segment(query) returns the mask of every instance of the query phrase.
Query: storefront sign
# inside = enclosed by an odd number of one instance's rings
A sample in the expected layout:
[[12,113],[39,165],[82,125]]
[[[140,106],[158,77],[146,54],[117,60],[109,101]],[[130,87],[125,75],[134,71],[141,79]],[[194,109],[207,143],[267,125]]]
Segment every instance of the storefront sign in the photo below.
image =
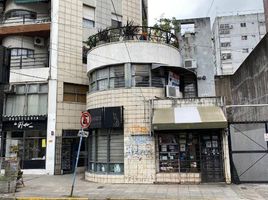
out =
[[169,78],[168,85],[176,87],[179,87],[180,85],[180,79],[179,75],[176,74],[172,72],[169,72]]
[[3,119],[3,130],[5,131],[9,131],[36,130],[46,130],[47,126],[47,116],[4,116]]
[[105,108],[100,108],[92,109],[88,110],[91,116],[91,123],[89,128],[91,129],[102,128],[119,128],[123,127],[123,107],[103,107]]

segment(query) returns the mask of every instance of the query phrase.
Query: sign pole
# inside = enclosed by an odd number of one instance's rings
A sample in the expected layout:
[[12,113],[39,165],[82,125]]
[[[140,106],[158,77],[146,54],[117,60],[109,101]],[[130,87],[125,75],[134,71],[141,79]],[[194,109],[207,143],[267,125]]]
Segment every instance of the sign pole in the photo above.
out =
[[[73,191],[76,177],[76,173],[78,164],[79,156],[81,147],[82,139],[83,137],[81,133],[80,138],[79,145],[77,154],[75,167],[74,172],[72,184],[70,197],[71,196],[72,198],[73,194]],[[83,128],[82,131],[83,133]]]
[[76,174],[79,158],[81,147],[81,145],[83,137],[87,138],[89,134],[90,133],[83,130],[84,128],[88,128],[90,126],[92,118],[91,117],[90,113],[86,111],[87,112],[82,112],[80,120],[81,128],[82,129],[78,132],[78,136],[80,137],[78,149],[77,154],[75,166],[73,177],[73,179],[71,189],[70,197],[74,196],[73,195],[73,192],[76,178]]

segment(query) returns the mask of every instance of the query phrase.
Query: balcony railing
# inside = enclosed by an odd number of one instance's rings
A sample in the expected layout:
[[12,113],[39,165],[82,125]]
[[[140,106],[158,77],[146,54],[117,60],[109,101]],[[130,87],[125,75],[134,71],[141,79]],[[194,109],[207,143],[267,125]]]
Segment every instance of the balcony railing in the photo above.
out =
[[0,18],[0,26],[3,25],[13,25],[30,24],[38,24],[49,23],[51,22],[51,18],[49,14],[47,13],[45,14],[38,14],[34,17],[28,14],[23,15],[15,17],[6,18],[5,15],[2,15]]
[[91,49],[101,44],[106,43],[122,41],[134,40],[136,41],[140,40],[141,41],[148,41],[158,43],[162,43],[169,44],[177,48],[179,47],[179,45],[178,38],[172,33],[158,28],[141,26],[125,26],[123,27],[106,29],[98,32],[98,33],[88,38],[88,41],[84,42],[88,45],[89,49]]
[[41,53],[39,54],[35,54],[30,56],[20,55],[22,56],[17,56],[11,55],[10,67],[13,68],[39,68],[48,67],[49,65],[49,57],[48,53]]

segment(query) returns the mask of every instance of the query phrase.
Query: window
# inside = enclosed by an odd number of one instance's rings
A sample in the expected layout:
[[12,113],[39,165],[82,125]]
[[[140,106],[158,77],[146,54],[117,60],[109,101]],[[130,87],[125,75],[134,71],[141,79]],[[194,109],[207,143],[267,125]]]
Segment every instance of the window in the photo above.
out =
[[117,174],[123,174],[124,170],[124,138],[122,129],[100,129],[92,131],[88,139],[89,144],[88,147],[89,157],[88,170],[92,172],[102,173]]
[[150,65],[142,64],[133,64],[132,67],[132,86],[135,87],[149,87],[150,85]]
[[14,86],[15,90],[15,94],[8,94],[6,98],[6,103],[5,114],[10,116],[17,115],[45,115],[47,114],[48,96],[47,97],[48,89],[48,85],[46,84],[31,84],[27,85],[16,85]]
[[181,24],[181,34],[182,36],[186,34],[186,33],[195,34],[196,32],[195,27],[195,23],[188,23],[184,24]]
[[219,30],[219,34],[223,35],[224,34],[230,34],[230,30],[228,29],[222,29],[224,30]]
[[228,24],[220,24],[220,29],[230,29],[230,25]]
[[95,8],[89,6],[84,4],[83,7],[83,27],[86,28],[91,28],[95,27]]
[[32,19],[36,19],[37,15],[35,12],[24,10],[11,10],[5,13],[5,19],[14,18],[23,18]]
[[229,42],[222,42],[221,45],[221,47],[230,47],[231,45],[231,43]]
[[83,18],[83,27],[86,28],[94,28],[95,26],[95,22],[92,20],[88,20],[90,19]]
[[7,143],[6,148],[6,155],[7,157],[11,157],[15,155],[20,159],[20,167],[23,169],[45,169],[46,149],[46,131],[42,130],[37,130],[39,131],[19,131],[8,133],[9,137],[7,138],[6,139]]
[[69,102],[73,102],[86,103],[86,95],[88,90],[88,86],[87,85],[83,85],[68,83],[64,83],[64,91],[63,100]]
[[241,40],[247,40],[247,36],[241,36]]
[[124,65],[119,65],[117,66],[112,66],[97,70],[92,73],[90,77],[90,91],[105,90],[109,89],[109,88],[113,89],[114,88],[120,88],[125,87],[124,70]]
[[249,49],[247,48],[243,48],[242,51],[242,53],[249,53]]
[[112,18],[111,23],[111,27],[113,28],[117,28],[122,27],[122,22],[121,21],[113,20]]
[[228,60],[232,59],[232,54],[230,53],[222,53],[221,56],[221,60]]
[[121,15],[113,14],[112,12],[111,27],[113,28],[117,28],[122,27],[122,16]]
[[11,51],[11,57],[14,56],[23,56],[31,58],[35,57],[34,56],[34,50],[30,49],[22,48],[12,48]]
[[246,27],[246,23],[240,23],[241,28],[242,27]]

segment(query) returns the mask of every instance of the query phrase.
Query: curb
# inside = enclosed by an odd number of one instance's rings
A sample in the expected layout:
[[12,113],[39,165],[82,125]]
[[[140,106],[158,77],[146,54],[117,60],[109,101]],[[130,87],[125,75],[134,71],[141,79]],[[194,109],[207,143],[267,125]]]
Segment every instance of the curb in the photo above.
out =
[[89,200],[89,198],[81,197],[57,197],[55,198],[51,197],[17,197],[14,199],[19,200]]

